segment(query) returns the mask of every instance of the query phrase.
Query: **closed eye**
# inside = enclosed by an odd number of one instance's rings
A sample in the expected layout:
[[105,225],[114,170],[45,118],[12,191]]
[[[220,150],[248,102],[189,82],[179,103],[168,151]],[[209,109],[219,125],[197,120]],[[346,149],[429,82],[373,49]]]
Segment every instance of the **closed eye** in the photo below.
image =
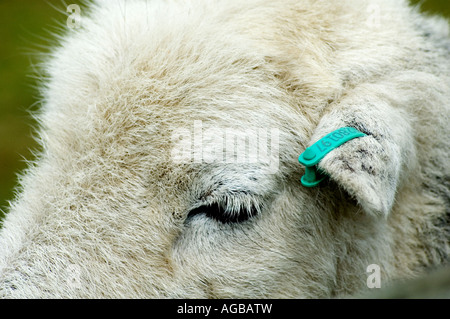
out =
[[233,210],[222,207],[219,203],[211,203],[213,204],[203,205],[192,210],[188,213],[187,220],[193,217],[202,214],[207,217],[222,223],[228,224],[233,223],[238,223],[243,222],[258,214],[258,209],[253,205],[242,207],[237,210]]

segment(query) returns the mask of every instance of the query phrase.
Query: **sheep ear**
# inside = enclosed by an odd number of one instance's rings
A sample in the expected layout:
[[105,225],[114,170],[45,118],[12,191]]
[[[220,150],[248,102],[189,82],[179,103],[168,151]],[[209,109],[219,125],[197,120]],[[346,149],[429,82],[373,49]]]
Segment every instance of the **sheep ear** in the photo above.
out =
[[383,146],[374,136],[368,135],[367,136],[352,140],[335,149],[325,156],[318,166],[322,170],[348,193],[355,198],[362,208],[368,213],[387,216],[392,207],[397,187],[400,167],[400,163],[398,154],[396,154],[394,145]]
[[365,114],[364,119],[357,119],[354,115],[332,112],[327,116],[323,117],[308,145],[312,145],[331,132],[345,126],[353,127],[367,135],[350,140],[331,151],[318,163],[317,168],[325,173],[357,201],[364,211],[370,214],[387,216],[392,208],[400,178],[405,156],[411,155],[411,148],[408,138],[408,125],[403,121],[405,127],[399,127],[397,120],[394,116],[388,119],[378,118],[376,114]]

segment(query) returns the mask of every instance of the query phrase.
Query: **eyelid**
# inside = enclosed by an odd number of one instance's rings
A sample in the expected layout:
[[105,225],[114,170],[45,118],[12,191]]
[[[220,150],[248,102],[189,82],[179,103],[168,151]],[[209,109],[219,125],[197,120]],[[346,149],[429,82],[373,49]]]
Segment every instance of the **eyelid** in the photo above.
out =
[[262,196],[254,194],[249,191],[232,191],[220,196],[216,194],[211,194],[205,198],[198,201],[191,209],[194,209],[201,206],[205,206],[212,205],[217,203],[227,212],[235,212],[240,210],[245,209],[255,208],[259,213],[262,207]]
[[196,215],[203,214],[203,213],[207,216],[225,223],[237,222],[241,222],[259,214],[260,214],[262,207],[262,201],[255,198],[255,196],[250,195],[246,192],[239,192],[241,193],[228,194],[224,197],[209,196],[205,199],[193,206],[189,211],[187,215],[187,219]]
[[233,223],[243,222],[258,214],[258,213],[254,207],[239,210],[239,211],[230,212],[223,209],[220,204],[216,203],[211,205],[204,205],[190,211],[187,216],[186,221],[195,216],[203,214],[209,218],[213,219],[222,223],[228,224]]

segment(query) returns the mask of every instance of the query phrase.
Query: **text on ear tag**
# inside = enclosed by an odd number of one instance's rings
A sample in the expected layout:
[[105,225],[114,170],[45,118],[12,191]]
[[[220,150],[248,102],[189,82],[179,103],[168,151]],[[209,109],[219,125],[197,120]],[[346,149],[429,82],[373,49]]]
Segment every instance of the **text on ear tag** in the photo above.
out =
[[328,153],[350,140],[367,135],[352,127],[344,127],[330,133],[305,150],[299,157],[299,162],[306,167],[305,175],[301,179],[302,184],[307,187],[312,187],[316,186],[326,177],[323,172],[317,169],[317,165]]

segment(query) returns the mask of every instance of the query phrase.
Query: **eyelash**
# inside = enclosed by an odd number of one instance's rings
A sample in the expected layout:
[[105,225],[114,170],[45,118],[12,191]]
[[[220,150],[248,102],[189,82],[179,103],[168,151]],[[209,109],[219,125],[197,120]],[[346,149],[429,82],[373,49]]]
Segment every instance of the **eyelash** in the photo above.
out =
[[194,217],[194,216],[203,214],[207,217],[213,219],[217,221],[225,224],[238,223],[243,222],[258,214],[258,210],[253,204],[249,207],[242,207],[237,211],[232,211],[228,210],[223,207],[218,203],[211,203],[213,204],[203,205],[192,210],[188,213],[187,219]]

